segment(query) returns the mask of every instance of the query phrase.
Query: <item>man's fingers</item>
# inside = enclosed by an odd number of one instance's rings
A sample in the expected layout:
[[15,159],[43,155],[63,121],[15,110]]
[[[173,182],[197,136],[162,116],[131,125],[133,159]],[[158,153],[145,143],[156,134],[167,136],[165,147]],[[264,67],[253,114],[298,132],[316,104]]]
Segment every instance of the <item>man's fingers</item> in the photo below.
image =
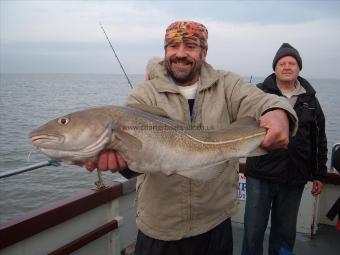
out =
[[104,171],[109,170],[113,172],[119,171],[124,169],[128,166],[121,154],[113,150],[108,150],[100,153],[98,157],[98,161],[96,165],[93,161],[88,161],[84,163],[85,168],[89,171],[92,171],[97,168],[100,171]]
[[122,156],[119,152],[116,152],[116,157],[120,170],[122,170],[126,168],[127,167],[127,163],[126,162]]
[[288,137],[284,135],[281,133],[275,133],[270,129],[269,129],[261,144],[261,147],[273,149],[283,148],[287,148],[288,146],[289,141]]
[[108,155],[107,160],[108,168],[106,169],[112,170],[110,171],[114,172],[118,170],[118,165],[116,157],[116,155],[115,151],[111,151],[107,152]]
[[113,150],[108,150],[110,151],[105,151],[100,154],[98,161],[98,169],[102,171],[109,170],[112,172],[116,172],[125,168],[126,168],[126,163],[122,156],[120,154]]
[[98,170],[103,171],[107,170],[108,168],[108,153],[106,152],[104,152],[100,154],[98,160],[97,166]]
[[91,161],[86,161],[84,165],[87,170],[91,172],[95,169],[96,169],[96,165]]

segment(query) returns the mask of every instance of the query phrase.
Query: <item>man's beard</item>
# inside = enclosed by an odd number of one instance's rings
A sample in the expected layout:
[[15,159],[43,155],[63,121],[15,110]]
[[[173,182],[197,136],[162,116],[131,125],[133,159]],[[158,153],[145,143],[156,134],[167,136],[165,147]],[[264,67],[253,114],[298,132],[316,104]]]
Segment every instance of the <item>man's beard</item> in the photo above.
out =
[[[168,59],[170,58],[165,59],[166,68],[168,73],[175,82],[176,83],[180,85],[180,84],[184,84],[194,80],[194,78],[200,74],[201,68],[203,61],[201,57],[201,59],[197,61],[189,57],[185,57],[183,58],[176,58]],[[172,68],[172,64],[176,64],[177,63],[191,64],[191,66],[190,70],[181,72]]]

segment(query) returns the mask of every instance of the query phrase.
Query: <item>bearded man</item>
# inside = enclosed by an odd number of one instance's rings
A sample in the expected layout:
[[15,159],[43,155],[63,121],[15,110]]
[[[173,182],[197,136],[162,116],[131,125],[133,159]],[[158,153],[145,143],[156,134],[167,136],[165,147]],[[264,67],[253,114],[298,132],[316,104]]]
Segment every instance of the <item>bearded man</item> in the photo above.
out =
[[[133,90],[127,100],[127,105],[142,104],[162,108],[171,119],[181,121],[192,127],[207,127],[211,129],[219,129],[228,128],[232,122],[244,117],[252,117],[260,120],[260,125],[268,129],[267,133],[262,143],[263,148],[280,148],[288,146],[289,130],[293,132],[296,128],[296,115],[289,103],[284,99],[274,95],[266,94],[256,87],[243,80],[240,76],[229,71],[216,70],[205,61],[208,49],[208,29],[203,25],[193,21],[176,21],[166,29],[164,43],[165,55],[163,60],[154,67],[153,79],[144,82]],[[232,254],[233,247],[231,217],[237,208],[238,200],[238,175],[239,159],[236,158],[204,170],[212,171],[217,167],[221,169],[217,174],[207,181],[195,180],[175,174],[169,176],[162,173],[148,173],[138,176],[136,191],[137,195],[136,203],[137,207],[136,219],[139,230],[137,240],[135,254],[140,255],[168,255]],[[97,165],[88,161],[85,167],[89,170],[97,169],[102,170],[120,171],[126,175],[132,175],[123,157],[114,151],[100,153]]]

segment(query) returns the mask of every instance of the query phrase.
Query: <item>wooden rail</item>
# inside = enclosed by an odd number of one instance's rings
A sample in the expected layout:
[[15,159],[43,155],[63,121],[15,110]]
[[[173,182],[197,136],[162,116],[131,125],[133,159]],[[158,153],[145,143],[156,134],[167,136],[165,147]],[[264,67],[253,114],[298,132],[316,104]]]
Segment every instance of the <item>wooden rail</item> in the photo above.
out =
[[45,208],[34,211],[16,220],[0,225],[0,250],[15,243],[25,239],[57,225],[90,210],[115,199],[123,195],[123,191],[122,184],[118,182],[112,182],[104,189],[98,191],[90,189],[79,194],[66,199],[60,202],[55,203]]
[[90,232],[71,242],[63,246],[52,252],[48,253],[48,255],[66,255],[71,253],[81,248],[91,242],[112,231],[118,228],[118,221],[114,220]]

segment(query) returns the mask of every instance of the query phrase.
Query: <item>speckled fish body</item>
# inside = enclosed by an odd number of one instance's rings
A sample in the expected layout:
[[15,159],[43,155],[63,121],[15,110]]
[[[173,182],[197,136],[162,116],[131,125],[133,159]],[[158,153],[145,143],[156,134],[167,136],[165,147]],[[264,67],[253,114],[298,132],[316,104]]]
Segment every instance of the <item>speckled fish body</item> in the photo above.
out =
[[245,119],[232,124],[229,128],[221,130],[208,130],[191,128],[180,122],[139,109],[116,106],[109,106],[105,107],[98,107],[68,114],[53,120],[29,133],[33,146],[51,158],[63,161],[72,164],[79,164],[91,159],[95,161],[100,151],[104,149],[114,149],[121,153],[131,170],[142,173],[151,172],[162,172],[166,174],[179,174],[189,178],[204,179],[210,179],[222,167],[215,167],[223,164],[232,158],[245,157],[251,155],[260,155],[267,152],[258,148],[265,135],[266,130],[259,127],[258,122],[252,119]]

